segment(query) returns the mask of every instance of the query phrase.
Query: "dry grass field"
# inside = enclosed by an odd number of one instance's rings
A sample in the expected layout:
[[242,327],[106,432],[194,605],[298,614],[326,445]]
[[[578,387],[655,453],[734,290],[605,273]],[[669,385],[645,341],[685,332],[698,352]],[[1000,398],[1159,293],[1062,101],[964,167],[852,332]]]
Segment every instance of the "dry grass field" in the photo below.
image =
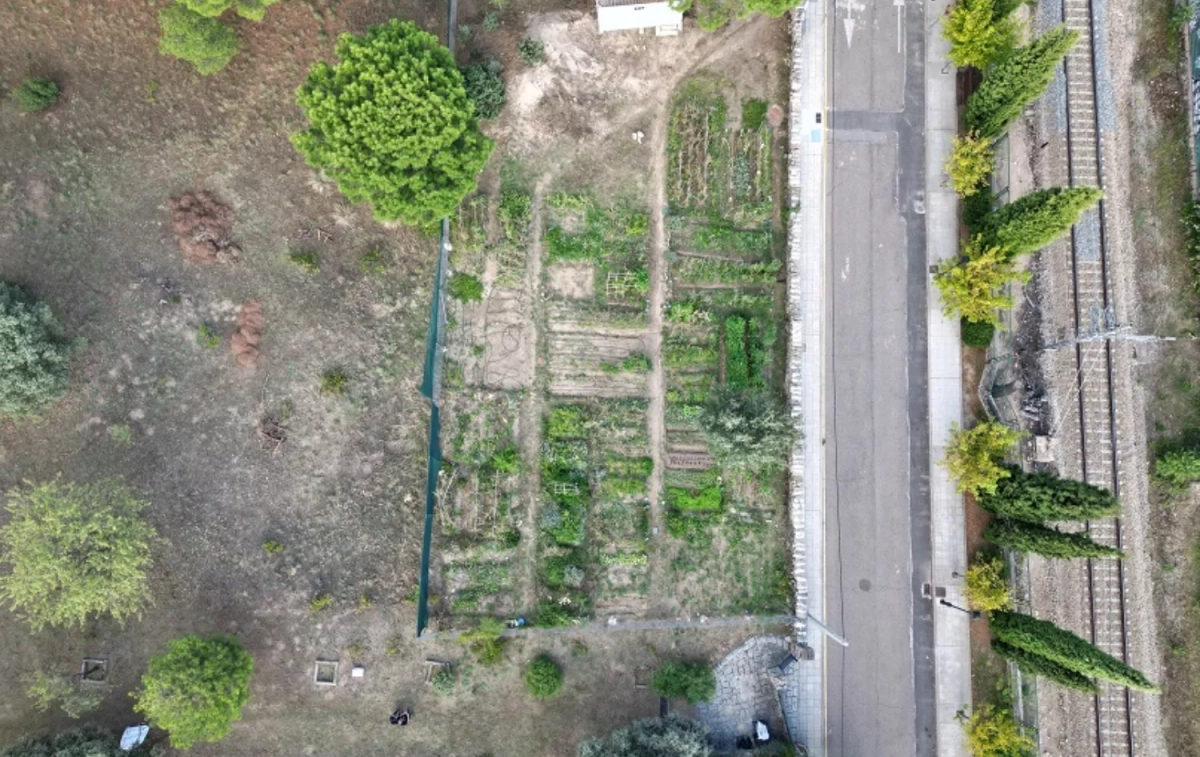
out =
[[[673,631],[533,637],[510,643],[501,666],[480,668],[452,641],[416,641],[414,596],[421,535],[428,407],[418,393],[437,241],[415,229],[382,226],[310,171],[287,137],[304,125],[293,95],[313,61],[331,59],[335,36],[398,16],[444,35],[444,5],[416,0],[287,0],[271,7],[262,23],[234,21],[243,49],[226,70],[202,79],[187,64],[157,54],[157,3],[126,0],[50,0],[0,5],[0,91],[31,75],[51,76],[63,87],[60,102],[44,113],[24,115],[7,99],[0,104],[0,278],[22,285],[52,308],[72,340],[71,391],[36,421],[0,421],[0,487],[61,475],[83,481],[118,474],[153,503],[148,516],[158,531],[150,606],[138,621],[35,634],[6,611],[0,619],[0,745],[36,729],[68,727],[60,713],[36,713],[18,681],[34,669],[73,670],[85,656],[108,660],[110,693],[89,720],[113,728],[136,721],[129,697],[151,655],[186,633],[235,633],[256,659],[250,706],[226,742],[192,749],[197,755],[570,754],[577,742],[658,710],[652,693],[632,688],[633,670],[673,654],[717,659],[751,632]],[[640,308],[637,322],[589,323],[583,344],[549,310],[601,282],[565,269],[546,273],[561,295],[542,302],[542,234],[549,224],[570,225],[569,210],[546,202],[551,195],[576,196],[651,217],[674,88],[699,70],[720,70],[732,113],[744,97],[780,102],[786,70],[786,24],[760,17],[707,36],[690,25],[682,37],[597,36],[589,2],[512,1],[498,14],[499,28],[484,31],[485,2],[461,2],[458,22],[474,29],[458,57],[490,53],[505,62],[509,106],[486,128],[499,146],[482,182],[481,234],[495,244],[503,238],[497,215],[505,188],[526,194],[530,224],[505,260],[493,243],[478,261],[491,296],[458,314],[450,400],[464,416],[444,438],[511,442],[528,463],[536,454],[523,430],[542,423],[549,398],[601,395],[641,405],[641,432],[620,454],[631,459],[665,455],[665,438],[643,421],[655,390],[597,366],[644,350],[651,309]],[[451,504],[438,516],[478,530],[508,517],[523,539],[460,614],[451,604],[475,576],[455,569],[450,531],[438,535],[439,618],[533,611],[539,599],[534,513],[538,492],[519,477]],[[701,590],[672,601],[682,565],[665,550],[640,574],[636,559],[614,557],[595,602],[642,616],[740,608]],[[239,255],[206,265],[185,260],[172,229],[171,198],[206,190],[233,212],[228,234]],[[541,650],[551,652],[567,671],[563,695],[538,703],[523,692],[523,665]],[[240,306],[260,302],[264,324],[256,364],[241,367],[230,349]],[[651,522],[611,521],[611,554],[666,523],[657,502]],[[424,680],[426,658],[452,660],[460,673],[454,694],[437,697]],[[527,35],[546,42],[547,63],[534,69],[520,64],[515,43]],[[316,659],[341,660],[338,686],[313,685]],[[414,708],[411,728],[388,728],[385,716],[399,703]],[[643,263],[664,288],[668,278],[646,244]],[[322,393],[322,376],[343,373],[344,393]],[[365,678],[349,679],[351,663],[365,665]],[[763,542],[781,546],[787,534],[779,530]],[[777,596],[755,610],[780,609]],[[640,233],[653,243],[654,220]],[[734,580],[722,593],[746,591]]]

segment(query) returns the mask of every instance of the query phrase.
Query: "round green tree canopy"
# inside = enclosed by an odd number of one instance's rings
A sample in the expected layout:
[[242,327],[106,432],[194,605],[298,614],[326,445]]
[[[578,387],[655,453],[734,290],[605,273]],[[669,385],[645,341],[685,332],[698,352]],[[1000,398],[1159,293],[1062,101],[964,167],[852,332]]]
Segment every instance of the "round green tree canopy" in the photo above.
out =
[[33,414],[61,396],[66,389],[69,347],[59,335],[58,325],[48,306],[36,302],[18,287],[0,282],[0,415],[17,417]]
[[7,508],[12,517],[0,532],[1,561],[10,571],[0,578],[0,595],[38,631],[45,626],[81,626],[92,616],[111,615],[119,620],[138,613],[149,598],[146,573],[151,564],[150,543],[156,532],[141,516],[146,504],[117,479],[83,485],[57,480],[27,487],[10,493]]
[[369,202],[379,220],[397,220],[416,225],[427,225],[449,214],[476,185],[476,180],[494,144],[480,133],[472,104],[450,52],[431,35],[410,22],[394,21],[369,29],[363,36],[341,35],[336,50],[341,62],[333,66],[318,62],[298,92],[298,102],[311,122],[309,128],[293,136],[293,143],[313,167],[319,168],[336,181],[339,190],[354,202]]
[[136,710],[144,715],[151,725],[168,731],[174,748],[187,749],[199,742],[218,742],[228,734],[234,722],[241,719],[242,711],[249,698],[249,680],[253,670],[253,659],[235,638],[224,636],[208,638],[189,636],[171,642],[166,652],[150,660],[147,673],[143,676],[141,690],[134,693]]

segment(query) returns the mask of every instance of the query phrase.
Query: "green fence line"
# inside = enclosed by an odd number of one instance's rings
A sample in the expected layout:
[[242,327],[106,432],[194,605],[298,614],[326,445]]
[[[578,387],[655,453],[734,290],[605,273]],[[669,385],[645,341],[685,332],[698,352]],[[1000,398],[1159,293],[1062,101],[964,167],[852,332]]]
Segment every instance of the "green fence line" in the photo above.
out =
[[431,302],[430,315],[424,373],[420,394],[431,400],[431,408],[427,458],[427,477],[424,525],[419,579],[416,634],[419,638],[428,625],[429,572],[431,559],[433,526],[437,484],[441,469],[442,455],[440,443],[440,387],[442,372],[442,334],[445,323],[444,310],[444,286],[449,247],[449,220],[443,218],[439,248],[439,256]]

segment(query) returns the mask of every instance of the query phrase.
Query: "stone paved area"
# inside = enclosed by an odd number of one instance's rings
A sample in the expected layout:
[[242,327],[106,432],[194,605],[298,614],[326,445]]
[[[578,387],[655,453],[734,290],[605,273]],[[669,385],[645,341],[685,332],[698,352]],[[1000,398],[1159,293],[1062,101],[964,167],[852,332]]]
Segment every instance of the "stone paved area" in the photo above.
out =
[[[799,722],[799,672],[802,666],[814,664],[802,662],[793,665],[781,691],[778,695],[769,674],[789,653],[789,640],[783,636],[762,635],[751,638],[724,658],[716,668],[717,690],[712,702],[697,706],[697,716],[709,729],[714,747],[719,751],[731,750],[739,737],[752,735],[752,722],[757,719],[766,722],[773,736],[785,736],[788,728],[795,733]],[[788,720],[786,730],[783,718]]]

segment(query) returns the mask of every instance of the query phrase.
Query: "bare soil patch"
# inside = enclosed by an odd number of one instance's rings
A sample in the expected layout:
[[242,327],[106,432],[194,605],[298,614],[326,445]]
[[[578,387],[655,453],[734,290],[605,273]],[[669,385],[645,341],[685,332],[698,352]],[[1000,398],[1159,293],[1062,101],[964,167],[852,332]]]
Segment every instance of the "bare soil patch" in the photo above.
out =
[[559,264],[547,266],[548,287],[549,291],[558,296],[573,299],[587,299],[594,296],[594,282],[595,276],[594,267],[590,264]]

